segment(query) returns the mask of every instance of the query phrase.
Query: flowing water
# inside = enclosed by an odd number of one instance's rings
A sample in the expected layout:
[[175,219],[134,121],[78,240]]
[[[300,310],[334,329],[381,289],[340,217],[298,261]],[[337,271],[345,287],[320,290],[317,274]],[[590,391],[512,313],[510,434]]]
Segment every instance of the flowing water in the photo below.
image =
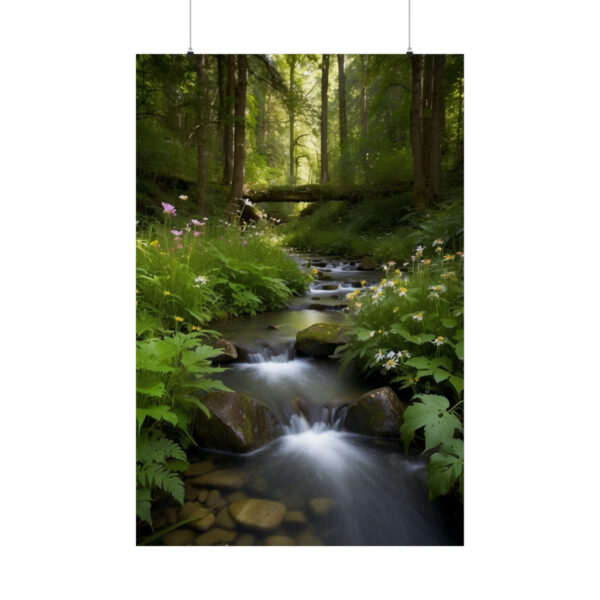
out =
[[[426,458],[403,456],[397,440],[387,441],[357,435],[343,430],[342,423],[346,405],[373,387],[366,384],[357,373],[350,370],[340,374],[337,362],[296,356],[294,346],[296,332],[318,322],[343,323],[347,318],[343,310],[346,292],[381,278],[381,273],[360,271],[352,263],[312,257],[311,264],[331,276],[331,280],[315,282],[305,296],[291,299],[288,309],[264,314],[248,319],[217,323],[213,327],[237,345],[240,355],[240,361],[231,364],[221,379],[232,389],[262,401],[274,411],[280,421],[282,436],[259,450],[243,457],[214,453],[213,458],[219,465],[242,470],[247,478],[244,490],[249,496],[282,501],[290,511],[302,511],[309,519],[301,534],[284,529],[274,533],[287,536],[297,535],[296,543],[340,545],[450,545],[462,543],[462,508],[444,500],[429,503],[426,481]],[[295,259],[301,263],[309,259],[296,254]],[[259,535],[254,543],[264,542]]]

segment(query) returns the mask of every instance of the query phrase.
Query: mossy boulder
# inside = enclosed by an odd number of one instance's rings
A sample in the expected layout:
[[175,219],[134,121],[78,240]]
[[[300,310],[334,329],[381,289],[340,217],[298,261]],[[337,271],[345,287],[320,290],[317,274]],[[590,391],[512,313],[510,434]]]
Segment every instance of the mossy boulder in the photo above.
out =
[[214,392],[201,399],[210,412],[211,417],[207,418],[201,411],[197,412],[194,428],[194,435],[196,440],[202,447],[239,453],[243,453],[257,449],[276,438],[279,434],[277,419],[271,410],[257,400],[235,392]]
[[361,261],[358,266],[358,270],[376,270],[378,265],[377,264],[377,263],[372,257],[366,256]]
[[349,341],[348,332],[348,327],[344,325],[321,323],[316,323],[305,329],[296,333],[296,347],[298,351],[306,355],[318,358],[326,358],[333,354],[337,347],[346,343]]
[[403,414],[407,404],[401,401],[392,389],[388,387],[381,387],[366,393],[348,408],[344,422],[345,428],[352,432],[366,435],[386,437],[399,437],[399,427],[403,422]]
[[213,363],[227,363],[235,361],[238,359],[238,354],[236,346],[230,341],[226,339],[222,338],[214,342],[214,349],[221,349],[221,354],[211,359]]

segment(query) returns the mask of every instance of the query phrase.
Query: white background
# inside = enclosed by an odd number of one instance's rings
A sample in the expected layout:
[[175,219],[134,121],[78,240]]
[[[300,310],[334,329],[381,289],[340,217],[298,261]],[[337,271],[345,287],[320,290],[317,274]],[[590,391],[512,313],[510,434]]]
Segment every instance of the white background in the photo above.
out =
[[[11,1],[0,8],[1,78],[0,108],[2,228],[2,394],[2,591],[5,598],[210,598],[376,598],[598,598],[598,514],[598,266],[598,18],[592,1],[476,0],[413,0],[413,50],[428,53],[466,54],[466,219],[467,305],[466,544],[464,548],[140,548],[134,547],[134,328],[135,54],[187,51],[187,0]],[[193,48],[197,52],[335,52],[403,53],[407,46],[405,1],[195,1]]]

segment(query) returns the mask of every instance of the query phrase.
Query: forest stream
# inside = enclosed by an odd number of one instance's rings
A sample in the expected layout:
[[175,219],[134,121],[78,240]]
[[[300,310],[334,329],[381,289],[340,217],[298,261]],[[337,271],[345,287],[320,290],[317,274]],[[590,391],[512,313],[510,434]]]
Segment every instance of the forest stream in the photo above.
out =
[[[426,457],[403,455],[398,441],[367,437],[344,431],[342,425],[345,407],[373,387],[364,382],[351,368],[341,373],[337,361],[295,356],[295,333],[315,323],[340,323],[348,319],[342,310],[347,292],[379,279],[379,271],[359,271],[356,264],[339,259],[292,255],[302,266],[309,262],[327,279],[313,282],[305,296],[291,298],[288,308],[247,318],[217,322],[212,327],[236,345],[240,356],[220,378],[229,388],[264,402],[277,415],[283,435],[260,449],[242,456],[212,451],[190,450],[190,462],[207,464],[235,476],[219,489],[199,492],[218,515],[216,524],[223,535],[222,544],[247,545],[462,545],[462,524],[457,521],[458,508],[446,500],[429,501],[426,480]],[[280,528],[262,533],[237,529],[227,510],[229,504],[247,496],[284,503],[288,513]],[[205,533],[209,544],[219,543],[210,532]]]

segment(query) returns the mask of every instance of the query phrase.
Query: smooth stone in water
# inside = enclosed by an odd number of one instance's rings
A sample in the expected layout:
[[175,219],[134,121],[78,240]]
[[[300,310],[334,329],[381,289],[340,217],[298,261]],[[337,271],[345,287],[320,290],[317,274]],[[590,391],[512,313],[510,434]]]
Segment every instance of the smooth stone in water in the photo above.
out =
[[231,530],[236,528],[236,524],[231,516],[227,507],[225,507],[220,510],[215,520],[215,525],[222,528]]
[[205,545],[203,546],[214,545],[224,543],[228,544],[234,540],[236,536],[236,532],[232,531],[228,531],[218,528],[214,528],[195,538],[193,542],[194,545]]
[[186,501],[190,501],[194,500],[198,498],[198,490],[194,487],[191,485],[189,481],[187,481],[185,485],[185,493],[184,498]]
[[207,489],[203,489],[198,492],[198,497],[197,499],[201,502],[205,502],[207,499],[209,491]]
[[297,545],[294,539],[286,536],[276,535],[267,537],[264,541],[264,546],[286,546]]
[[198,502],[186,502],[182,507],[179,512],[179,519],[184,520],[188,518],[193,512],[201,508],[205,508]]
[[238,354],[236,346],[230,341],[221,337],[214,345],[214,348],[222,350],[222,353],[211,359],[212,362],[221,363],[225,363],[232,362],[238,359]]
[[187,545],[191,543],[196,536],[196,532],[188,529],[179,529],[168,533],[162,538],[164,545],[169,546],[176,546]]
[[399,429],[403,422],[403,414],[407,405],[401,401],[392,389],[386,386],[367,392],[348,408],[344,421],[345,428],[352,432],[366,435],[388,437],[399,437]]
[[212,508],[216,507],[220,503],[222,499],[221,494],[219,490],[214,489],[209,492],[205,503],[207,507]]
[[328,514],[334,509],[337,504],[335,500],[325,497],[316,497],[308,500],[309,507],[314,515],[318,517],[326,516]]
[[227,500],[231,503],[240,500],[248,498],[248,496],[245,492],[241,491],[237,491],[239,492],[234,492],[227,495]]
[[205,531],[210,528],[213,524],[215,520],[214,514],[207,509],[201,508],[193,512],[189,517],[189,519],[197,519],[190,522],[189,526],[197,530],[201,531]]
[[250,546],[255,545],[256,541],[256,539],[254,535],[247,533],[240,535],[237,539],[235,543],[235,545],[242,546]]
[[316,536],[312,534],[307,532],[303,532],[298,536],[297,540],[297,544],[301,546],[321,546],[325,544],[321,539]]
[[296,333],[296,349],[306,355],[318,358],[326,358],[333,354],[337,347],[346,343],[349,341],[348,330],[348,326],[328,323],[316,323]]
[[286,515],[283,522],[286,527],[293,529],[301,529],[308,525],[308,520],[306,516],[302,511],[295,510],[293,511],[289,511]]
[[269,531],[278,527],[282,522],[286,513],[286,508],[283,503],[274,501],[249,498],[234,502],[229,507],[230,514],[237,523],[250,528],[262,531]]
[[205,474],[191,480],[191,483],[198,486],[207,486],[229,488],[235,489],[240,488],[243,486],[246,480],[246,475],[241,471],[233,469],[224,469]]
[[171,525],[177,522],[177,511],[174,507],[170,507],[166,509],[165,510],[165,515],[167,519],[167,524]]
[[206,473],[214,470],[215,468],[214,462],[210,459],[207,459],[198,463],[191,464],[188,468],[183,474],[184,477],[187,478],[197,477]]
[[365,256],[361,261],[357,268],[359,270],[366,270],[368,271],[377,269],[377,262],[371,257]]

